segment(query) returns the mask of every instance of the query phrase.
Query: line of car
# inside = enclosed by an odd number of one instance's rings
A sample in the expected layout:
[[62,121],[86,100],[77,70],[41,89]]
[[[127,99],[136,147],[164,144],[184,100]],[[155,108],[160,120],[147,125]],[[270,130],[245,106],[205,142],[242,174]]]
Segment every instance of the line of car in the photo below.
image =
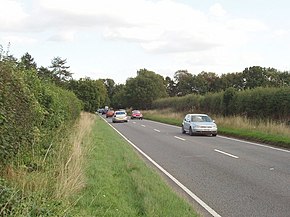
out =
[[[113,123],[120,122],[128,122],[128,116],[126,110],[122,109],[114,111],[113,109],[98,109],[98,113],[105,114],[106,116],[106,118],[112,117],[112,121]],[[132,110],[130,118],[133,119],[137,119],[142,120],[143,118],[143,117],[142,113],[138,110]]]
[[[203,135],[216,136],[218,131],[217,125],[213,119],[209,116],[206,114],[186,114],[182,122],[181,127],[181,131],[183,134],[188,133],[190,136],[195,135]],[[120,122],[128,122],[128,116],[126,110],[122,109],[115,111],[112,109],[108,109],[108,110],[104,112],[103,110],[98,110],[99,113],[107,115],[106,116],[106,118],[112,117],[112,121],[113,123]],[[132,110],[130,117],[132,119],[138,119],[142,120],[144,118],[143,117],[142,113],[138,110]]]

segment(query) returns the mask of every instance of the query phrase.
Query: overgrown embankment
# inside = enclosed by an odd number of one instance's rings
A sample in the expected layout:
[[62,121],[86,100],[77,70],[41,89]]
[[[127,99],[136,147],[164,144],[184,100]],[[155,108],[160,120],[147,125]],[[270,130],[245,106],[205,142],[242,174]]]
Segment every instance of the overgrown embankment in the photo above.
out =
[[[56,177],[56,160],[60,158],[59,153],[70,153],[62,151],[68,147],[59,145],[61,140],[67,139],[75,122],[79,117],[82,107],[81,101],[71,92],[55,85],[51,82],[46,80],[41,80],[37,75],[36,70],[30,69],[25,69],[16,62],[12,60],[0,60],[0,67],[0,172],[0,216],[51,216],[58,215],[57,211],[61,205],[60,200],[56,199],[55,195]],[[65,155],[61,158],[66,159]]]

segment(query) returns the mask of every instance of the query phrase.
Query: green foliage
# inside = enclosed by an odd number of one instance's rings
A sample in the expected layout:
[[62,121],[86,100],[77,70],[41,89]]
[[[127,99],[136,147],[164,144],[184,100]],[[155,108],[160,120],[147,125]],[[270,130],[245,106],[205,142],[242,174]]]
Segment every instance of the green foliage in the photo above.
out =
[[107,94],[107,90],[105,85],[102,80],[92,80],[89,78],[85,78],[77,81],[72,79],[69,83],[69,89],[73,91],[79,99],[83,102],[84,106],[84,110],[90,112],[94,112],[99,108],[104,105],[108,97]]
[[269,118],[274,120],[289,121],[290,117],[290,88],[263,88],[261,87],[253,89],[249,89],[242,91],[237,91],[232,87],[218,93],[208,93],[204,95],[198,95],[192,94],[181,97],[174,97],[159,99],[153,102],[153,108],[158,109],[170,108],[176,110],[176,111],[199,112],[221,115],[239,115],[257,119]]
[[234,100],[234,99],[236,95],[236,90],[232,87],[228,88],[227,88],[223,94],[223,98],[222,103],[223,101],[223,107],[224,115],[232,115],[234,110],[235,110],[234,105],[235,107]]
[[135,78],[131,78],[126,81],[125,96],[127,100],[127,107],[137,108],[142,109],[146,109],[151,107],[153,101],[159,98],[161,98],[167,96],[165,84],[163,77],[151,71],[149,71],[145,69],[142,69],[137,72],[137,76]]
[[0,162],[5,163],[19,151],[20,147],[26,147],[30,145],[34,139],[34,132],[40,125],[43,119],[42,108],[29,88],[26,84],[24,80],[23,74],[14,69],[14,65],[9,62],[0,62],[0,106],[0,132],[1,130],[0,139]]
[[125,108],[127,104],[127,102],[125,94],[125,85],[123,84],[119,84],[114,87],[114,92],[111,99],[111,107],[118,109],[119,108]]
[[23,153],[27,154],[43,148],[41,144],[45,143],[54,137],[54,130],[58,129],[63,124],[69,123],[75,120],[79,115],[82,107],[80,102],[73,93],[56,86],[54,84],[40,80],[35,69],[25,69],[14,62],[5,60],[0,62],[0,111],[0,162],[7,165],[12,157],[19,157]]

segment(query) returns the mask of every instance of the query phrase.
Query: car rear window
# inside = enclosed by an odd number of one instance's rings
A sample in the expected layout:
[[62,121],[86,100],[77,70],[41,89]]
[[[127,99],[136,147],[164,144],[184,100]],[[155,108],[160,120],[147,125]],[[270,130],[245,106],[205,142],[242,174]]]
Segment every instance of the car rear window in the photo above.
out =
[[126,113],[122,111],[118,111],[120,112],[116,112],[116,115],[124,115]]

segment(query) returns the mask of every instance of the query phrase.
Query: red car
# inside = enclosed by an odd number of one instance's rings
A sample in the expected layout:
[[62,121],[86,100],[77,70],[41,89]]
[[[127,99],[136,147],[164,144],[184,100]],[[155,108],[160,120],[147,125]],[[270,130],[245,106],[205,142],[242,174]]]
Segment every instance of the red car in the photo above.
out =
[[106,114],[106,118],[111,117],[113,117],[115,112],[113,111],[115,110],[108,110]]
[[131,119],[135,119],[134,118],[142,120],[143,118],[143,117],[142,113],[138,110],[133,110],[131,115]]

